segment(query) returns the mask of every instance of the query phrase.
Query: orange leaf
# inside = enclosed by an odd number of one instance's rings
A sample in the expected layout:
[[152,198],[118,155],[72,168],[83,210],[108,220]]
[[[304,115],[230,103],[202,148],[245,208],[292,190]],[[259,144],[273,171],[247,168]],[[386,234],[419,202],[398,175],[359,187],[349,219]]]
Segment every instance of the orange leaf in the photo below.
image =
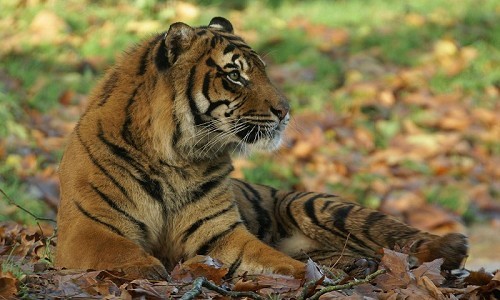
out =
[[0,299],[16,299],[15,295],[16,295],[18,291],[17,286],[17,281],[18,281],[13,274],[9,272],[5,273],[0,272]]

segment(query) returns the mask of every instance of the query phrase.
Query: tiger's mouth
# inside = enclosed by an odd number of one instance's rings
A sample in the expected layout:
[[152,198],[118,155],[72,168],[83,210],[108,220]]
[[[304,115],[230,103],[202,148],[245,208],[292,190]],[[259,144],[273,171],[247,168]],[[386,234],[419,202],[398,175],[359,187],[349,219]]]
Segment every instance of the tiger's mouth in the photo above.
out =
[[247,144],[254,144],[259,141],[270,141],[268,142],[276,141],[280,141],[285,128],[287,123],[285,122],[267,122],[265,123],[256,124],[254,123],[246,123],[237,130],[235,134],[241,141]]

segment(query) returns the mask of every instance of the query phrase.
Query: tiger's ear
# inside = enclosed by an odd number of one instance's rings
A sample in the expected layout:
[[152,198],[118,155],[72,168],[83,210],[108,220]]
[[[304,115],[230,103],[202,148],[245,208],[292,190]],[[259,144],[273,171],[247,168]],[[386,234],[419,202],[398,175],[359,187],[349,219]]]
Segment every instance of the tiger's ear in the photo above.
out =
[[233,27],[229,20],[226,19],[222,17],[215,17],[210,21],[209,26],[209,27],[217,29],[222,30],[229,33],[233,33]]
[[181,22],[178,22],[171,25],[166,35],[165,40],[165,46],[167,51],[167,55],[166,55],[170,65],[173,65],[178,58],[181,53],[189,49],[195,36],[195,29],[186,24]]

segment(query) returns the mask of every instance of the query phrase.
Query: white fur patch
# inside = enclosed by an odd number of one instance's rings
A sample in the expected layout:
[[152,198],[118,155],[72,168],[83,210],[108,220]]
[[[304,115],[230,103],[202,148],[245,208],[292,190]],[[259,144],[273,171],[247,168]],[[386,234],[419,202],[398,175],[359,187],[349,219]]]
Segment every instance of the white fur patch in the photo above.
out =
[[317,249],[319,245],[316,241],[304,235],[302,232],[297,231],[292,234],[292,236],[281,240],[278,244],[277,247],[278,250],[287,254],[291,256],[312,250]]

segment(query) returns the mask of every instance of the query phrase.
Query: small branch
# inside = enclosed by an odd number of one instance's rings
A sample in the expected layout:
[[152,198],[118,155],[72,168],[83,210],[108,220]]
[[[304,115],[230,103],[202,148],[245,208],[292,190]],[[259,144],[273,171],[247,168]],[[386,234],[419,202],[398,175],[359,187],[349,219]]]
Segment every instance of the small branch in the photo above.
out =
[[340,255],[337,260],[337,261],[330,267],[335,268],[337,264],[338,264],[344,253],[346,249],[351,233],[349,232],[347,236],[342,250]]
[[441,292],[444,294],[451,294],[455,295],[460,294],[464,294],[470,291],[469,289],[465,288],[438,288],[440,292]]
[[311,290],[311,289],[316,287],[317,283],[317,280],[312,280],[306,283],[305,283],[303,287],[300,295],[298,298],[298,300],[303,300],[307,298],[307,296],[314,290]]
[[192,286],[193,286],[191,290],[187,291],[181,298],[181,300],[190,300],[195,299],[200,293],[201,295],[202,289],[203,281],[207,280],[206,279],[202,277],[198,277],[193,281]]
[[185,293],[181,298],[181,300],[190,300],[194,299],[199,295],[200,295],[202,291],[202,286],[208,289],[216,292],[224,296],[227,296],[233,298],[240,298],[244,297],[252,299],[261,300],[265,300],[267,299],[253,292],[248,292],[228,291],[220,287],[209,281],[203,277],[198,277],[193,281],[193,285],[192,289]]
[[385,273],[387,271],[383,269],[381,269],[367,276],[363,279],[359,280],[354,280],[347,283],[346,284],[331,286],[326,287],[317,292],[310,298],[308,299],[315,300],[316,300],[320,298],[323,294],[334,291],[352,288],[354,286],[359,285],[364,283],[368,283],[376,277],[381,274]]
[[48,218],[39,217],[35,215],[34,214],[18,204],[7,195],[4,190],[0,188],[0,193],[7,199],[8,203],[15,206],[21,210],[28,214],[36,220],[39,221],[47,221],[51,222],[56,223],[56,221],[52,219]]

